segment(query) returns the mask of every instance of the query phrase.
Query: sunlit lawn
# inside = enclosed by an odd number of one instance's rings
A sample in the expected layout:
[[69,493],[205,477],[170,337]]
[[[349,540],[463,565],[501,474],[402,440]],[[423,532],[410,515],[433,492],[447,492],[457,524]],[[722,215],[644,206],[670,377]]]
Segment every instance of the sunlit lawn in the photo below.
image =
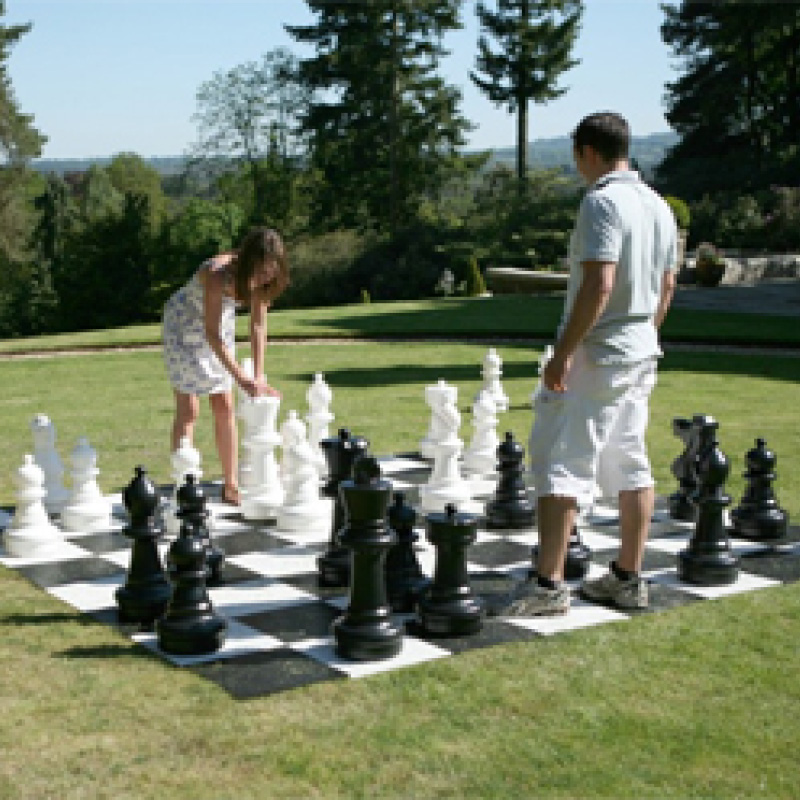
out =
[[[269,697],[239,702],[189,671],[173,668],[102,625],[90,622],[6,568],[0,568],[0,705],[0,798],[133,798],[614,797],[796,797],[800,771],[797,760],[800,638],[800,589],[794,584],[526,643],[494,647],[362,680],[329,682]],[[78,435],[87,435],[99,453],[100,482],[106,492],[128,483],[135,465],[144,464],[158,481],[169,481],[168,437],[173,403],[158,351],[4,360],[0,413],[0,503],[13,504],[12,472],[31,445],[29,422],[37,411],[52,416],[64,462]],[[478,388],[486,343],[362,343],[351,344],[271,344],[268,350],[268,378],[284,392],[282,408],[306,412],[305,391],[314,372],[322,371],[333,390],[335,422],[369,438],[376,454],[415,449],[428,424],[423,388],[441,377],[458,386],[464,440],[471,436],[469,407]],[[800,517],[800,358],[671,352],[664,358],[652,405],[651,454],[661,493],[674,490],[669,467],[682,448],[671,432],[671,418],[706,412],[720,420],[720,444],[732,462],[729,489],[735,503],[741,497],[744,454],[759,435],[778,453],[777,498],[796,520]],[[500,425],[526,443],[532,417],[529,402],[538,350],[523,344],[499,343],[510,406]],[[207,476],[219,475],[206,406],[197,436]],[[338,324],[308,312],[305,328]]]

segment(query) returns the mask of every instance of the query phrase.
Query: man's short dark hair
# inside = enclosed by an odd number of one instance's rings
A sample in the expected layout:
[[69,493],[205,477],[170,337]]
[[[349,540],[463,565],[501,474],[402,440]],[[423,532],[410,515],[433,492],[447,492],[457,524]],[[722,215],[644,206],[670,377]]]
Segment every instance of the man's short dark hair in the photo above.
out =
[[612,112],[598,112],[585,117],[579,124],[572,135],[573,144],[580,152],[585,145],[591,145],[605,161],[614,161],[628,157],[630,142],[630,129],[626,120],[619,114]]

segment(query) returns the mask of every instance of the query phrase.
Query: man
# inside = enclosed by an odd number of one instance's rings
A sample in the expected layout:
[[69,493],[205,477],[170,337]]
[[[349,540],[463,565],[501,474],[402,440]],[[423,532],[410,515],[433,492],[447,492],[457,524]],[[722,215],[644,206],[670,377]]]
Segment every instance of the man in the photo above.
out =
[[568,541],[579,507],[591,503],[600,473],[605,489],[618,493],[621,541],[619,553],[606,576],[584,582],[580,590],[586,598],[625,608],[640,608],[648,606],[648,585],[640,576],[642,557],[654,505],[654,484],[645,445],[649,395],[655,383],[656,359],[661,355],[657,333],[669,306],[675,286],[677,231],[669,206],[630,169],[628,158],[630,134],[627,122],[616,113],[597,113],[584,118],[573,133],[574,160],[589,188],[581,204],[570,244],[570,278],[562,321],[552,355],[543,372],[544,387],[536,401],[534,426],[530,442],[531,467],[537,499],[539,543],[535,575],[515,588],[497,612],[505,616],[529,616],[567,612],[571,596],[562,578]]

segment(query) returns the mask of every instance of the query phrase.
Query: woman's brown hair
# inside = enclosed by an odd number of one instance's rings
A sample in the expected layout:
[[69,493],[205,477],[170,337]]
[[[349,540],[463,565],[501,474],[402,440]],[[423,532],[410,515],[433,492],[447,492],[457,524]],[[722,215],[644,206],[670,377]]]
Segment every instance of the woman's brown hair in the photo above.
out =
[[235,264],[235,292],[237,300],[244,303],[250,303],[250,281],[257,267],[267,260],[274,260],[278,267],[278,274],[267,288],[267,299],[271,301],[281,294],[290,283],[288,259],[285,246],[281,237],[274,229],[260,227],[251,230],[242,241],[236,253]]

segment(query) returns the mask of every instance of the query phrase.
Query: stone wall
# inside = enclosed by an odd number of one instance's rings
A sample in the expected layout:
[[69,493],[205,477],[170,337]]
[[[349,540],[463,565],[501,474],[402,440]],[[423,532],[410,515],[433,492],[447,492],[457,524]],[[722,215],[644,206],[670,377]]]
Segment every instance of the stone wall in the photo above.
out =
[[[800,254],[748,254],[737,251],[722,251],[727,264],[721,285],[752,285],[764,280],[779,278],[800,278]],[[683,267],[679,273],[679,282],[684,283],[694,283],[695,252],[687,253]]]

